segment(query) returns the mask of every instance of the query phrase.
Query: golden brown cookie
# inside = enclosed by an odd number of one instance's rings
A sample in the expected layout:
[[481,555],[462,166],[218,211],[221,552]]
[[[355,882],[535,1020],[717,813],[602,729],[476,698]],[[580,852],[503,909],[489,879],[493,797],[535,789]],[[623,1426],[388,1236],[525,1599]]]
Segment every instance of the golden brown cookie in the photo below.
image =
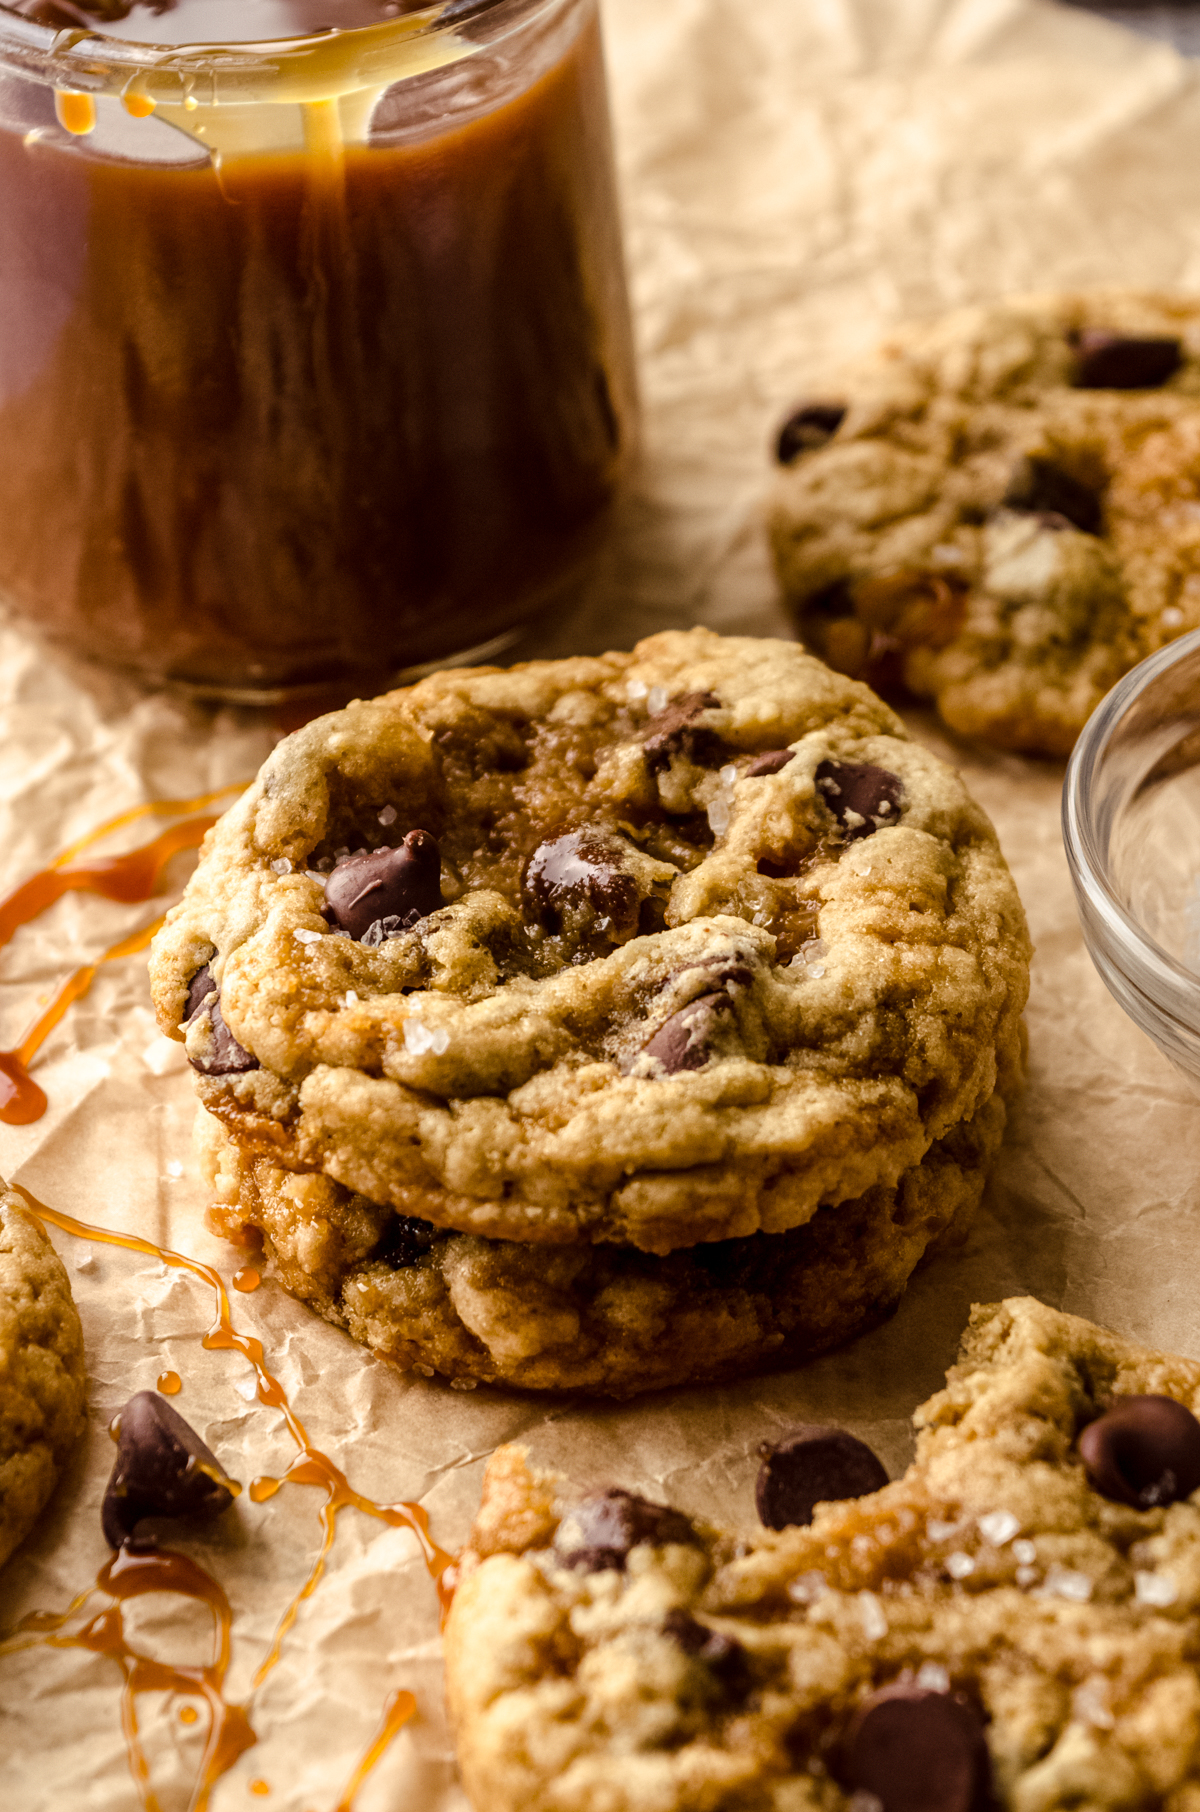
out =
[[[552,1476],[530,1473],[521,1450],[503,1447],[493,1456],[446,1632],[448,1683],[464,1782],[478,1812],[892,1812],[933,1805],[941,1812],[1060,1812],[1067,1807],[1191,1812],[1200,1800],[1200,1363],[1148,1351],[1025,1297],[976,1309],[946,1388],[916,1413],[917,1458],[904,1476],[870,1495],[820,1503],[814,1516],[795,1493],[797,1525],[745,1541],[615,1487],[580,1498]],[[831,1495],[852,1472],[832,1431],[806,1429],[786,1449],[805,1453]]]
[[833,383],[828,395],[802,403],[782,430],[769,529],[778,576],[805,642],[840,671],[930,698],[951,728],[1000,747],[1065,755],[1100,698],[1136,661],[1200,623],[1200,308],[1196,298],[1111,289],[1013,299],[898,332],[872,357]]
[[40,1224],[18,1195],[0,1179],[0,1566],[32,1529],[86,1423],[86,1375],[82,1333],[65,1270]]

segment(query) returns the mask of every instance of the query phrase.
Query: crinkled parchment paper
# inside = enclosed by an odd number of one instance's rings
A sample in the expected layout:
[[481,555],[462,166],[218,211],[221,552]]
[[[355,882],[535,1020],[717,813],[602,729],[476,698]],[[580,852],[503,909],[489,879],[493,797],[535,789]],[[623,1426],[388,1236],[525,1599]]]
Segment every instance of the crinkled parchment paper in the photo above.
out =
[[[894,320],[1012,289],[1111,280],[1200,286],[1200,78],[1170,47],[1045,0],[607,0],[609,46],[646,406],[646,455],[605,568],[581,611],[528,651],[558,653],[627,644],[643,632],[698,621],[741,632],[784,633],[757,523],[770,429],[790,401]],[[488,1450],[515,1437],[580,1479],[616,1478],[693,1510],[751,1525],[756,1443],[794,1419],[839,1420],[866,1436],[894,1470],[906,1462],[910,1410],[939,1383],[971,1301],[1026,1290],[1139,1338],[1200,1355],[1194,1210],[1200,1118],[1185,1086],[1107,997],[1082,950],[1058,834],[1059,767],[972,752],[915,716],[913,728],[959,764],[997,823],[1039,946],[1029,1015],[1033,1071],[977,1232],[966,1253],[919,1276],[894,1321],[847,1350],[790,1375],[615,1407],[461,1392],[396,1375],[268,1286],[234,1301],[238,1326],[258,1334],[314,1438],[376,1499],[419,1498],[444,1546],[464,1537]],[[362,1812],[464,1812],[443,1720],[434,1594],[409,1534],[346,1511],[327,1570],[251,1708],[259,1741],[216,1789],[215,1812],[261,1803],[273,1812],[332,1812],[392,1688],[411,1686],[420,1705],[355,1802]],[[214,1261],[228,1278],[240,1259],[206,1234],[190,1156],[191,1090],[181,1061],[162,1069],[141,959],[109,966],[51,1039],[36,1072],[52,1105],[37,1125],[0,1129],[0,1170],[59,1208]],[[112,1453],[104,1425],[126,1397],[172,1368],[185,1380],[177,1402],[240,1479],[283,1471],[295,1451],[277,1413],[254,1402],[245,1361],[200,1349],[212,1295],[193,1279],[113,1250],[54,1235],[72,1275],[89,1354],[92,1433],[43,1522],[0,1580],[0,1628],[33,1610],[61,1610],[105,1559],[97,1512]],[[17,630],[0,628],[0,887],[12,886],[97,822],[148,797],[182,797],[251,774],[271,744],[270,728],[246,715],[210,713],[49,663]],[[5,1812],[137,1812],[118,1719],[118,1669],[102,1656],[45,1647],[0,1659],[0,1751]],[[197,1551],[226,1586],[237,1614],[230,1697],[241,1698],[318,1546],[319,1492],[291,1485],[260,1506],[247,1499]],[[69,897],[0,955],[0,1044],[16,1044],[57,978],[151,916],[152,910]],[[186,1808],[202,1730],[146,1700],[143,1731],[163,1812]],[[206,1624],[178,1599],[129,1620],[142,1647],[181,1662],[207,1659]]]

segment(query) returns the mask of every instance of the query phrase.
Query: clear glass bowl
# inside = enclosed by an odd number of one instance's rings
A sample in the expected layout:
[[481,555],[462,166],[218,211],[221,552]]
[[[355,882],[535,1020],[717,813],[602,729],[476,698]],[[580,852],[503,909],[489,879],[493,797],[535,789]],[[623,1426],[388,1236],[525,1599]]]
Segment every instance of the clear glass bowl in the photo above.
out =
[[1200,630],[1165,647],[1125,676],[1103,701],[1085,727],[1069,763],[1063,797],[1063,836],[1085,941],[1097,971],[1117,1002],[1200,1091]]

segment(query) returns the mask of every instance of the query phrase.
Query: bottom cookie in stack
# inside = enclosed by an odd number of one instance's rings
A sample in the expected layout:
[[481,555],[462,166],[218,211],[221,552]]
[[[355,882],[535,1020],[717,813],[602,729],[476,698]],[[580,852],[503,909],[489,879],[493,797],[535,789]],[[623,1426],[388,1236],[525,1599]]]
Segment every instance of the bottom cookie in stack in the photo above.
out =
[[270,1276],[332,1323],[398,1365],[459,1380],[543,1390],[577,1390],[623,1398],[662,1387],[736,1376],[821,1353],[882,1320],[895,1309],[911,1274],[925,1258],[966,1236],[1005,1128],[1005,1106],[997,1094],[971,1120],[959,1123],[892,1187],[875,1186],[857,1199],[820,1208],[807,1223],[788,1232],[701,1244],[658,1257],[623,1246],[525,1244],[448,1232],[370,1201],[322,1174],[292,1171],[239,1147],[214,1118],[201,1109],[197,1132],[203,1172],[216,1198],[209,1218],[227,1238],[261,1241]]

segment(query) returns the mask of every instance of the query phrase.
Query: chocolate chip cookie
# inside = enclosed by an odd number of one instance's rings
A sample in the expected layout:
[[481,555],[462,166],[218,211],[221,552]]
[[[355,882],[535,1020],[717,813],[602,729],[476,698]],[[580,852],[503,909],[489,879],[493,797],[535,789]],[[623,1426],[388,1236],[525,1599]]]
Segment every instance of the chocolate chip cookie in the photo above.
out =
[[325,1176],[378,1209],[478,1238],[555,1246],[610,1244],[651,1254],[802,1228],[822,1208],[893,1190],[936,1143],[1018,1085],[1029,948],[1021,907],[991,827],[954,772],[914,742],[876,696],[789,644],[694,632],[654,636],[629,654],[448,673],[314,722],[280,744],[248,792],[213,831],[184,898],[156,939],[150,968],[160,1025],[187,1045],[201,1101],[242,1151],[298,1176]]
[[868,1449],[836,1429],[805,1429],[766,1453],[759,1495],[776,1513],[776,1530],[743,1540],[615,1486],[580,1496],[529,1468],[519,1448],[494,1454],[447,1628],[448,1685],[464,1780],[474,1805],[487,1812],[674,1812],[752,1808],[768,1812],[1059,1811],[1062,1807],[1191,1809],[1200,1786],[1200,1363],[1148,1351],[1026,1297],[976,1309],[946,1388],[916,1412],[917,1457],[903,1478],[856,1496],[883,1476]]
[[34,1526],[86,1424],[86,1376],[82,1334],[67,1275],[41,1225],[22,1199],[0,1179],[0,1566]]
[[807,1223],[788,1232],[706,1243],[658,1257],[618,1245],[519,1243],[450,1232],[368,1200],[322,1174],[289,1172],[269,1157],[247,1153],[202,1109],[198,1125],[202,1172],[212,1191],[209,1225],[240,1242],[262,1241],[268,1274],[327,1319],[399,1366],[464,1381],[627,1397],[664,1386],[739,1376],[797,1361],[837,1345],[893,1312],[916,1265],[968,1232],[1003,1133],[1005,1107],[997,1094],[968,1122],[961,1122],[893,1186],[876,1185],[857,1199],[820,1208]]
[[953,730],[1004,748],[1065,755],[1103,693],[1139,659],[1200,623],[1200,300],[1105,289],[1076,295],[1019,298],[899,332],[825,396],[802,400],[780,430],[769,530],[777,572],[805,643],[840,671],[932,700]]

